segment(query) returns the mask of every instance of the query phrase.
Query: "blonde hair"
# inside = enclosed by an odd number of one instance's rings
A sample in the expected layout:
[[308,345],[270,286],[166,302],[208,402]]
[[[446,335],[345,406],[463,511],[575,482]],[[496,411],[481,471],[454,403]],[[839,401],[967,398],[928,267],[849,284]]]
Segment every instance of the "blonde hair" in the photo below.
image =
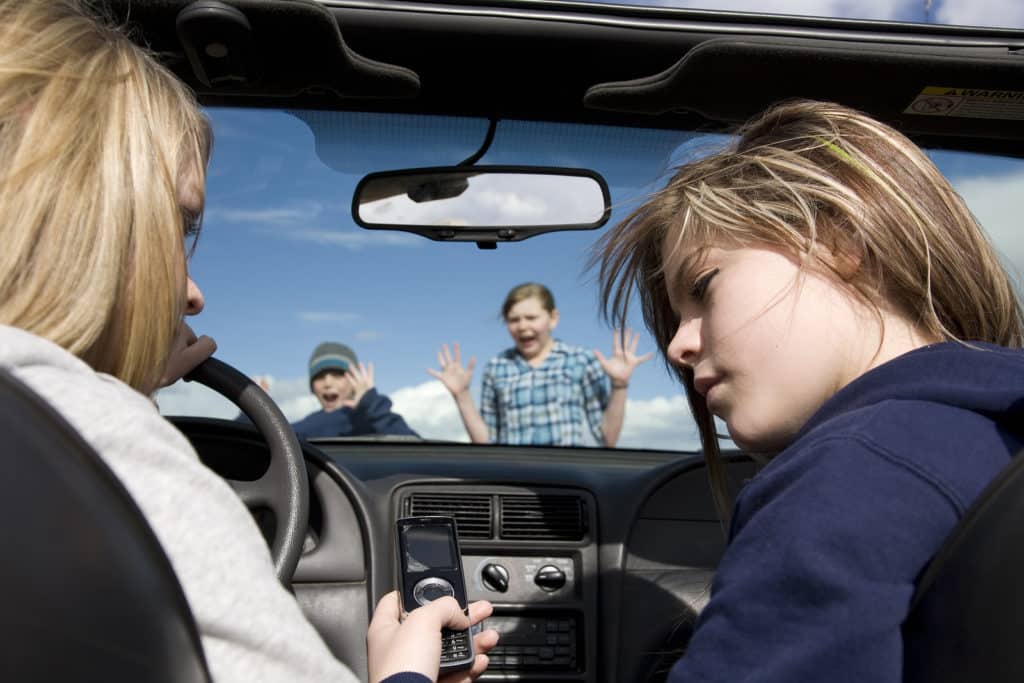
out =
[[530,298],[537,298],[541,303],[545,310],[550,313],[555,310],[555,301],[553,295],[549,289],[542,284],[530,282],[518,285],[509,291],[503,303],[501,311],[501,315],[503,319],[507,318],[509,312],[513,306],[520,302]]
[[[637,291],[643,317],[668,365],[666,351],[679,323],[667,296],[666,279],[686,282],[709,246],[726,244],[775,246],[803,256],[841,283],[879,314],[879,298],[918,327],[924,338],[986,342],[1018,348],[1024,338],[1021,311],[1010,281],[987,238],[961,198],[922,151],[902,134],[862,113],[834,103],[797,101],[776,105],[743,126],[732,148],[679,168],[669,182],[597,243],[591,264],[598,264],[603,314],[617,326],[623,325],[633,288]],[[694,391],[691,370],[669,365],[682,381],[698,427],[719,512],[727,519],[731,507],[713,421],[703,398]],[[683,271],[666,278],[663,263],[677,264]]]
[[3,247],[0,251],[0,323],[22,328],[52,341],[85,360],[98,371],[110,373],[143,392],[156,388],[184,309],[185,273],[184,215],[178,199],[187,182],[202,195],[211,133],[188,88],[121,32],[100,22],[73,0],[1,0],[0,5],[0,213],[3,223]]

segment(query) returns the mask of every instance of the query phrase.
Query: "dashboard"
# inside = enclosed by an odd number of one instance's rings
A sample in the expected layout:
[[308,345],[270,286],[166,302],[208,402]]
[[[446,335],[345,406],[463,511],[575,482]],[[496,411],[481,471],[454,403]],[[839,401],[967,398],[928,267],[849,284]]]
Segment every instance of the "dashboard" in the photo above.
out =
[[[496,609],[486,623],[502,635],[483,680],[611,682],[661,680],[688,640],[695,618],[707,599],[711,578],[724,547],[724,532],[716,516],[699,453],[673,459],[664,453],[546,448],[482,447],[462,443],[319,440],[302,444],[311,483],[310,522],[302,555],[292,583],[297,600],[337,657],[366,679],[365,632],[375,601],[396,586],[395,520],[403,516],[442,514],[456,517],[469,598],[490,600]],[[192,441],[203,460],[216,471],[232,479],[258,479],[270,456],[252,428],[219,420],[177,417],[174,422]],[[737,488],[754,473],[754,465],[737,454],[729,454],[730,477]],[[273,532],[273,516],[254,509],[253,514],[266,535]]]

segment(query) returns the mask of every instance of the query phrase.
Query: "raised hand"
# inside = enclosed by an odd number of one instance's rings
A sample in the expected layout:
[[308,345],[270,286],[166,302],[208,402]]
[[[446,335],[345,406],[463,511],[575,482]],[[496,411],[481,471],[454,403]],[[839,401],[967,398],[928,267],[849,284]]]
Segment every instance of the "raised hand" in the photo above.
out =
[[357,364],[350,364],[342,379],[346,383],[352,388],[352,394],[350,398],[342,401],[342,406],[354,408],[359,402],[366,392],[373,388],[375,383],[374,376],[374,367],[372,363],[366,365],[361,362]]
[[456,341],[451,352],[447,344],[443,344],[437,356],[440,371],[428,368],[427,372],[442,382],[451,394],[456,397],[461,393],[469,390],[475,364],[475,357],[471,357],[465,367],[462,366],[460,345]]
[[652,358],[653,351],[638,357],[636,351],[639,340],[639,333],[626,329],[613,331],[613,352],[611,357],[605,357],[598,349],[594,349],[594,353],[605,372],[611,381],[613,388],[623,388],[628,385],[628,381],[636,367]]

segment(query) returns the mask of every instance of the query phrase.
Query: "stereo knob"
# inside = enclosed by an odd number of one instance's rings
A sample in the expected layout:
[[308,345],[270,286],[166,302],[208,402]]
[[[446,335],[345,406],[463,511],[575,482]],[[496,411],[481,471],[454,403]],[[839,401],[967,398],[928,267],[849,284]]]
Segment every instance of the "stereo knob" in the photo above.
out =
[[534,583],[543,590],[549,592],[555,591],[563,587],[566,582],[566,575],[562,570],[553,565],[545,565],[539,569],[534,578]]
[[509,573],[507,569],[500,564],[490,563],[482,569],[482,579],[485,587],[492,591],[503,593],[507,592],[509,585]]

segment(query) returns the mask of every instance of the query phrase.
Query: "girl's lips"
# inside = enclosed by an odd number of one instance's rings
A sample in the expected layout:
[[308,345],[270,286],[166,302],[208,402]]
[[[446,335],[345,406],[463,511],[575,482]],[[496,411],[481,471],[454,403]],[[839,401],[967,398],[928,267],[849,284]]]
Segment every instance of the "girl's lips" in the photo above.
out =
[[713,387],[720,383],[721,379],[720,377],[710,376],[702,376],[694,379],[694,389],[701,395],[707,398],[710,391]]

